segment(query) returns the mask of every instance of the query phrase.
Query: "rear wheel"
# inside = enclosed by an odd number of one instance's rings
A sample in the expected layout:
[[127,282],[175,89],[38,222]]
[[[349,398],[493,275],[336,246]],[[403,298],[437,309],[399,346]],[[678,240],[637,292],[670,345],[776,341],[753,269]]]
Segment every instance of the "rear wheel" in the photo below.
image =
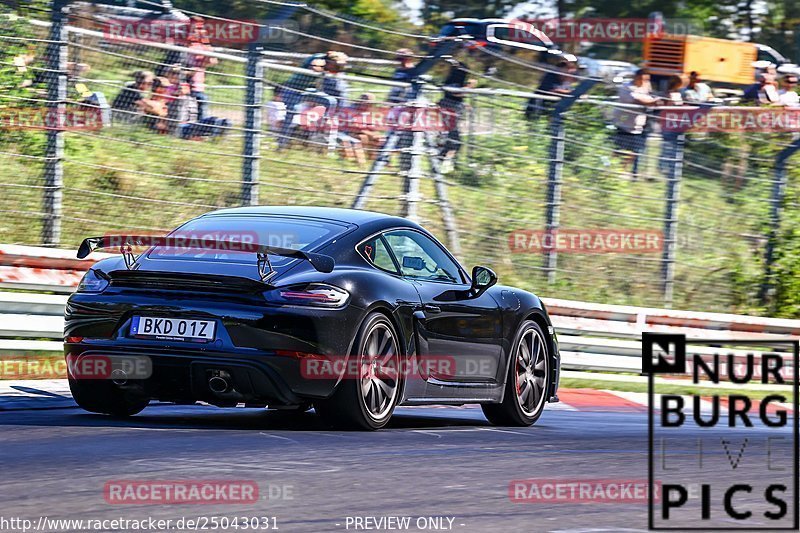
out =
[[131,392],[120,389],[113,382],[106,380],[77,380],[70,378],[69,383],[72,395],[78,406],[87,411],[121,417],[131,416],[140,413],[149,403],[149,399],[138,396]]
[[331,398],[314,403],[316,411],[327,421],[338,427],[374,430],[386,426],[399,399],[402,385],[402,377],[400,370],[400,346],[397,334],[392,324],[386,316],[377,312],[369,315],[361,326],[354,343],[352,358],[356,358],[356,365],[348,365],[348,369],[357,369],[358,375],[351,375],[349,370]]
[[549,393],[550,360],[542,329],[536,322],[528,320],[522,323],[516,336],[507,378],[503,402],[499,404],[483,404],[482,409],[487,419],[494,425],[509,426],[529,426],[536,422],[542,413]]

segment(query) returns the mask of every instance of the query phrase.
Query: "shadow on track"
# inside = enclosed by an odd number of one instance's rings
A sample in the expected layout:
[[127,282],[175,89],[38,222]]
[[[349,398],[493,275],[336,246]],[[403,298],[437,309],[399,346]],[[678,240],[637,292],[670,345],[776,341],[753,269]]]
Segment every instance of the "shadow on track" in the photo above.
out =
[[[303,431],[328,431],[332,429],[312,412],[299,413],[253,409],[221,409],[203,406],[175,406],[174,405],[152,405],[140,414],[129,418],[117,418],[85,412],[79,409],[44,409],[38,410],[0,411],[0,426],[6,426],[121,427],[160,429],[254,430]],[[421,408],[419,414],[409,414],[408,410],[401,408],[401,412],[396,413],[385,430],[404,430],[461,427],[485,427],[490,426],[478,409],[466,411],[455,409],[446,412],[438,408],[434,414],[426,413]]]

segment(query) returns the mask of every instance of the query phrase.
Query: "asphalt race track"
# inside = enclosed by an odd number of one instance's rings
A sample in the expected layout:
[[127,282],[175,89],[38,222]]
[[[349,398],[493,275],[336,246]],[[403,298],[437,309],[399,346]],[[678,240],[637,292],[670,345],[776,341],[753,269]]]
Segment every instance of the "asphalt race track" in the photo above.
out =
[[[512,503],[508,489],[511,480],[538,478],[647,480],[647,413],[636,411],[549,409],[534,428],[490,428],[478,408],[399,408],[389,428],[376,432],[335,432],[322,427],[313,413],[295,414],[247,409],[221,409],[203,406],[152,406],[136,417],[121,421],[68,408],[0,412],[0,448],[3,452],[3,487],[0,503],[6,517],[78,519],[153,518],[264,516],[275,517],[280,532],[355,531],[354,517],[409,516],[412,524],[420,517],[450,517],[441,521],[445,529],[468,532],[521,531],[535,532],[646,531],[647,503]],[[224,479],[257,481],[261,495],[259,504],[188,504],[132,505],[109,504],[103,496],[106,482],[120,480]],[[697,436],[687,429],[686,440]],[[770,475],[761,469],[754,477]],[[716,428],[702,434],[713,437]]]

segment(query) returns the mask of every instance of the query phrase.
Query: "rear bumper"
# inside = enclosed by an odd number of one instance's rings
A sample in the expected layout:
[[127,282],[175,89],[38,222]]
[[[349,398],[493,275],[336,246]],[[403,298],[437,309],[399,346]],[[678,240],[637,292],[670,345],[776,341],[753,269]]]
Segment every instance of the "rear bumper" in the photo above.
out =
[[[145,358],[150,362],[151,373],[148,377],[114,381],[118,387],[134,391],[141,396],[166,402],[189,403],[204,401],[212,404],[229,405],[241,403],[279,405],[296,405],[309,400],[326,398],[332,394],[338,382],[334,379],[310,379],[303,374],[303,358],[290,355],[264,354],[245,356],[238,354],[208,353],[181,353],[177,351],[149,351],[127,349],[118,346],[88,347],[72,344],[65,344],[65,352],[71,355],[72,364],[79,364],[84,357],[103,357],[113,360],[115,356]],[[211,390],[208,380],[221,373],[227,375],[232,391],[217,394]]]
[[[295,404],[312,399],[326,398],[332,394],[340,378],[336,376],[304,377],[303,365],[308,355],[346,357],[365,310],[351,305],[338,309],[325,309],[295,306],[270,306],[257,298],[241,296],[219,297],[200,295],[165,298],[162,294],[147,292],[127,293],[123,292],[98,295],[76,293],[69,299],[65,321],[65,337],[76,341],[64,344],[65,351],[74,361],[89,355],[113,357],[128,356],[147,358],[153,371],[146,379],[130,379],[122,386],[135,389],[143,395],[156,400],[183,402]],[[130,333],[133,316],[148,316],[210,320],[216,324],[216,339],[210,342],[198,343],[161,339],[144,339]],[[208,380],[213,372],[225,372],[230,375],[236,394],[223,396],[210,391]]]

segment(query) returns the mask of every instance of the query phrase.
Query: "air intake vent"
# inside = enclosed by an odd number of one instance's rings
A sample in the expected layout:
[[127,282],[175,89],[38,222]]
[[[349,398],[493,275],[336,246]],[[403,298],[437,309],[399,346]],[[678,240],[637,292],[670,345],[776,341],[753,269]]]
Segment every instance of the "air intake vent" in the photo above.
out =
[[166,272],[138,271],[117,271],[111,273],[111,287],[132,288],[147,290],[191,292],[236,293],[253,293],[265,290],[265,285],[257,281],[240,277]]

